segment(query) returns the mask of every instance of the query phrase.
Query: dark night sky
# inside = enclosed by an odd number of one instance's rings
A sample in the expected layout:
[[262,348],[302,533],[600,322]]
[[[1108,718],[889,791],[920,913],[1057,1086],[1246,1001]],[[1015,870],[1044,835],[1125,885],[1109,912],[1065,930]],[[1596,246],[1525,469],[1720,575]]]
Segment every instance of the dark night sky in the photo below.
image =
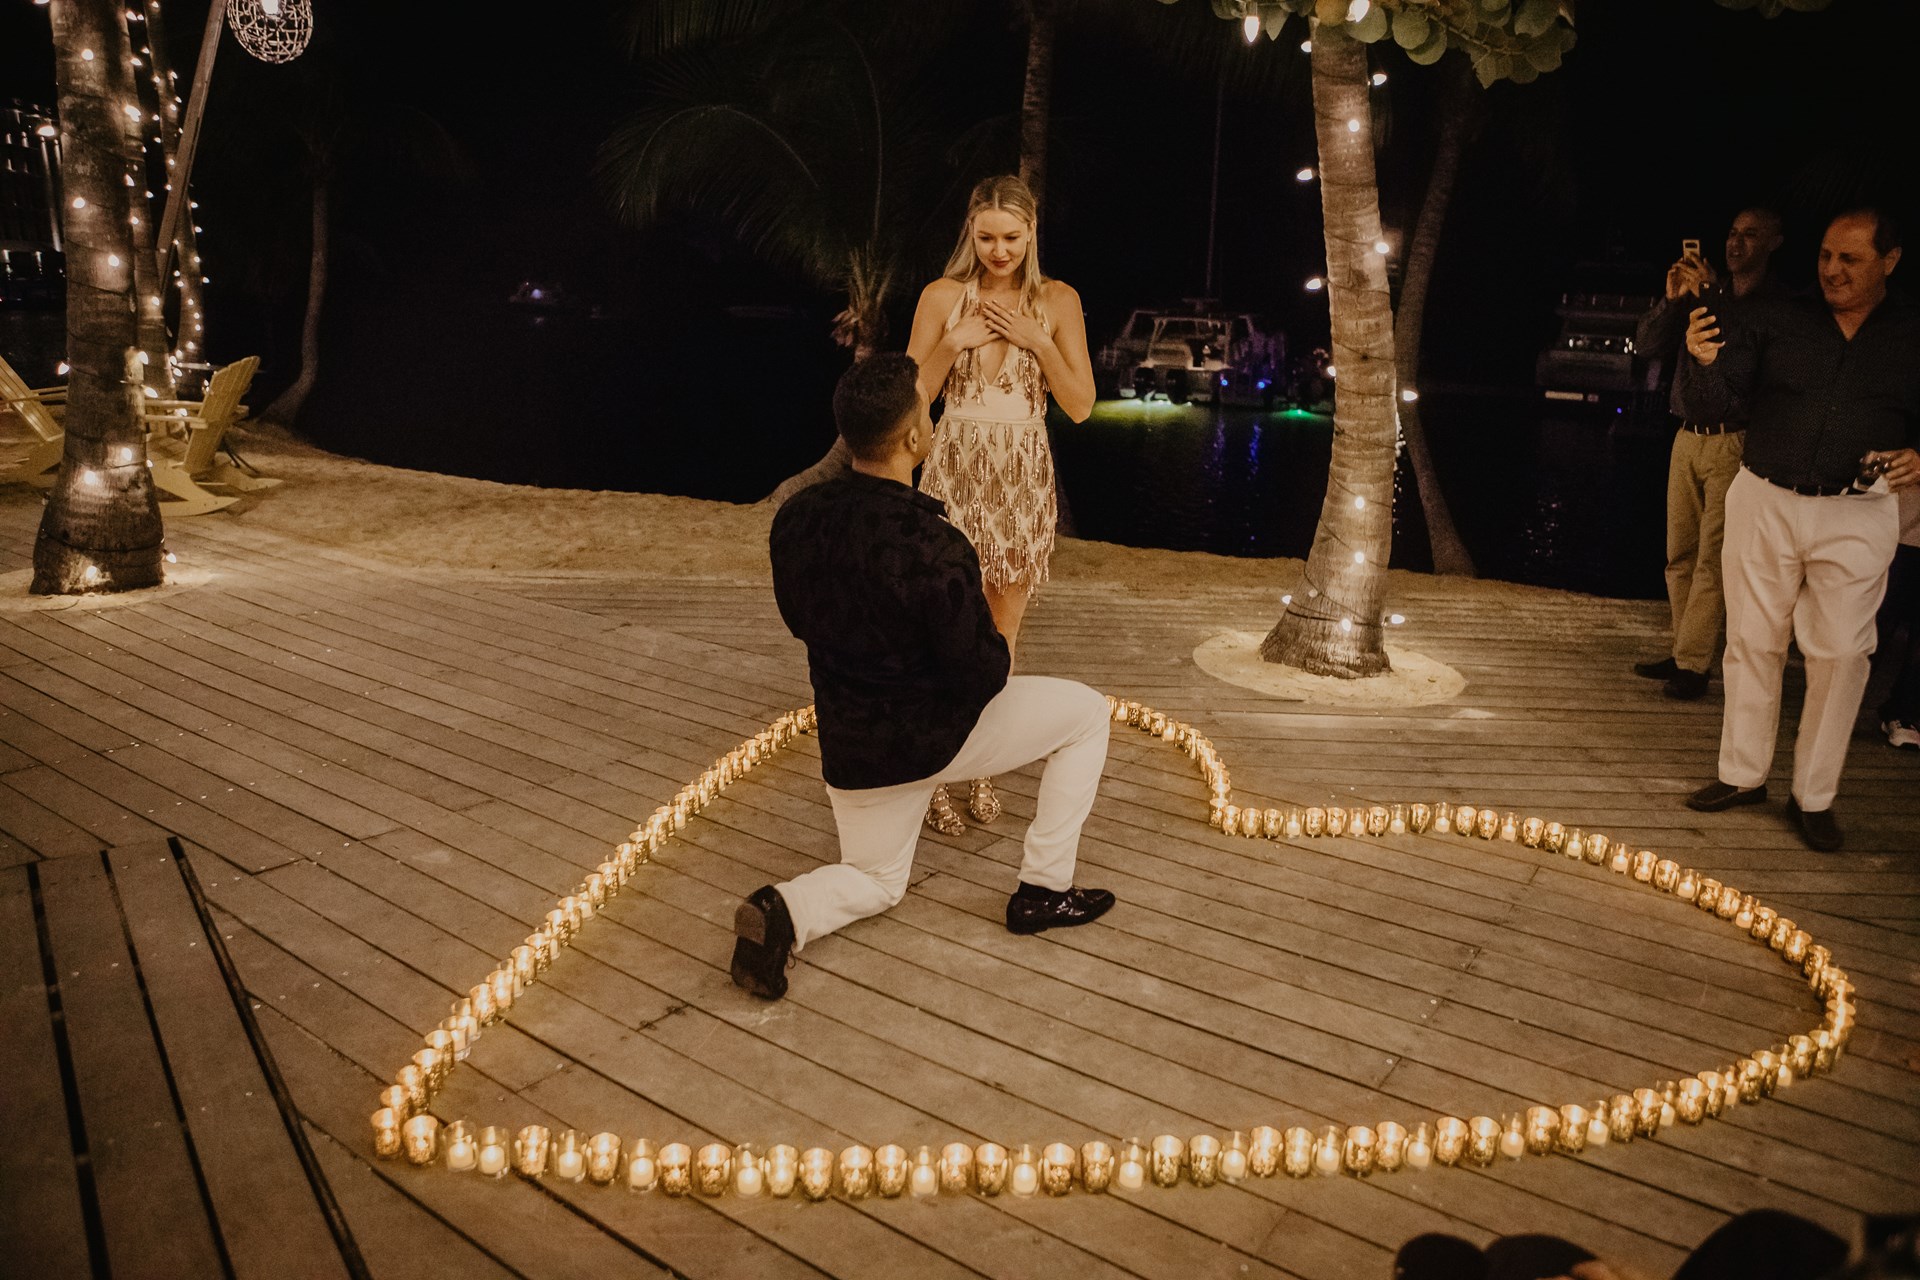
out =
[[[214,283],[212,347],[217,358],[265,346],[269,380],[289,375],[305,269],[306,194],[294,126],[318,94],[343,92],[369,127],[339,218],[338,294],[345,312],[360,316],[452,298],[501,299],[517,280],[538,276],[641,311],[781,299],[831,314],[833,304],[780,273],[760,268],[709,229],[685,221],[641,237],[614,226],[588,174],[595,149],[631,101],[631,75],[617,59],[604,15],[618,0],[514,6],[512,22],[476,20],[474,10],[370,0],[314,0],[322,35],[299,64],[270,68],[224,46],[197,185]],[[1912,163],[1917,80],[1889,26],[1898,0],[1837,0],[1828,12],[1765,19],[1700,0],[1589,0],[1579,8],[1580,40],[1563,69],[1528,86],[1496,85],[1486,127],[1470,151],[1437,276],[1428,360],[1436,377],[1523,384],[1576,261],[1645,263],[1648,289],[1685,235],[1716,245],[1741,201],[1777,200],[1790,216],[1789,272],[1806,276],[1819,219],[1840,202],[1899,187]],[[1263,92],[1228,94],[1221,182],[1219,293],[1307,337],[1324,323],[1324,303],[1299,288],[1319,267],[1317,192],[1291,176],[1312,158],[1300,26],[1251,51],[1198,0],[1163,9],[1149,0],[1089,1],[1058,38],[1054,186],[1044,236],[1048,269],[1081,289],[1097,344],[1129,307],[1201,292],[1214,85],[1181,76],[1098,16],[1127,3],[1269,66]],[[954,120],[1011,114],[1018,102],[1022,48],[1007,0],[980,0],[977,19],[934,50],[931,89]],[[1393,78],[1381,95],[1383,208],[1389,228],[1407,229],[1430,147],[1433,74],[1386,48],[1375,59]],[[45,9],[12,0],[0,6],[0,96],[52,99]],[[393,154],[414,106],[443,121],[462,146],[470,182],[432,180],[420,152]],[[203,0],[177,0],[168,10],[183,83],[205,11]]]

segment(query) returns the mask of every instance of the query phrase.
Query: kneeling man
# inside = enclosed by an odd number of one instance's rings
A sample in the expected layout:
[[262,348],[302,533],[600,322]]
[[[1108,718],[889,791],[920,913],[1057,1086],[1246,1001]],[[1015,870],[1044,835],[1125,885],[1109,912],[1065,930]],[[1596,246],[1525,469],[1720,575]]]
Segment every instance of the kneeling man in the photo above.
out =
[[905,893],[925,810],[935,785],[996,775],[1044,758],[1035,817],[1027,832],[1018,887],[1005,908],[1008,929],[1018,935],[1091,922],[1114,905],[1112,892],[1073,887],[1078,840],[1104,768],[1110,716],[1104,696],[1075,681],[1009,675],[1011,657],[986,604],[976,552],[964,535],[945,520],[943,504],[914,490],[911,474],[931,449],[933,429],[912,358],[885,352],[858,363],[841,378],[833,399],[837,427],[852,452],[852,473],[803,490],[781,507],[772,525],[770,548],[777,604],[788,628],[807,645],[823,771],[840,838],[842,861],[755,891],[737,910],[732,977],[737,986],[768,1000],[785,995],[789,954],[848,923],[887,910]]

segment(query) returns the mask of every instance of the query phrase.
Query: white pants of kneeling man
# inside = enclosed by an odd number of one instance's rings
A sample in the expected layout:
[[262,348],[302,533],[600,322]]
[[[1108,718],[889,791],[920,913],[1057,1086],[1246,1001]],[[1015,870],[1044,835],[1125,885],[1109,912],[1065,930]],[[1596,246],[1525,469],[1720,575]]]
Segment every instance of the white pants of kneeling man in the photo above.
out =
[[1789,639],[1796,639],[1805,661],[1806,688],[1794,754],[1792,793],[1804,811],[1827,810],[1834,800],[1876,644],[1875,620],[1899,534],[1898,503],[1890,493],[1812,497],[1793,493],[1742,469],[1728,490],[1723,558],[1727,643],[1723,664],[1725,704],[1718,776],[1721,782],[1744,788],[1763,784],[1771,769],[1777,739],[1783,676]]
[[1110,719],[1106,698],[1084,684],[1050,677],[1016,676],[987,704],[973,730],[951,762],[935,776],[887,787],[847,790],[828,787],[842,850],[842,862],[819,868],[776,886],[786,903],[795,930],[795,950],[854,921],[882,912],[899,902],[906,890],[923,822],[935,785],[992,776],[1044,759],[1035,816],[1027,831],[1019,880],[1044,888],[1063,891],[1073,886],[1080,831],[1093,805],[1107,753]]

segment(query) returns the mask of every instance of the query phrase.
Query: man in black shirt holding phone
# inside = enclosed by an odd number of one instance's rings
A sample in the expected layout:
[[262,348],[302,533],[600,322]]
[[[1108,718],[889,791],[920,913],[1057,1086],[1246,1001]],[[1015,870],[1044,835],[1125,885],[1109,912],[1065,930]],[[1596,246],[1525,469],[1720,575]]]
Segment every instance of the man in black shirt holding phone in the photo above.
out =
[[1001,774],[1044,759],[1035,812],[1025,838],[1018,886],[1005,907],[1006,927],[1016,935],[1088,923],[1115,905],[1112,892],[1073,886],[1079,837],[1094,800],[1106,758],[1111,713],[1103,695],[1080,683],[1047,677],[1009,677],[1010,654],[986,603],[977,555],[967,537],[946,521],[943,504],[913,488],[913,472],[931,449],[933,430],[914,359],[884,352],[859,362],[842,377],[834,393],[834,417],[852,456],[852,471],[796,493],[777,513],[769,536],[775,595],[784,622],[807,647],[824,778],[839,834],[842,861],[757,890],[737,908],[731,974],[736,985],[766,1000],[785,995],[787,958],[812,940],[896,904],[905,892],[928,802],[936,784]]
[[1689,807],[1710,812],[1764,801],[1775,749],[1783,672],[1789,638],[1796,639],[1805,661],[1806,690],[1795,751],[1788,815],[1808,846],[1824,851],[1839,849],[1843,836],[1831,810],[1875,648],[1875,617],[1899,535],[1898,504],[1892,493],[1920,481],[1920,310],[1888,290],[1888,279],[1901,257],[1900,230],[1886,211],[1868,208],[1842,214],[1829,223],[1818,254],[1820,295],[1740,308],[1729,316],[1723,340],[1719,317],[1705,307],[1692,308],[1678,388],[1689,419],[1747,423],[1744,466],[1728,490],[1723,562],[1728,632],[1724,669],[1726,697],[1717,780],[1692,794]]
[[[1691,420],[1681,403],[1676,375],[1671,406],[1682,422],[1670,452],[1666,514],[1667,584],[1672,622],[1672,648],[1665,658],[1634,664],[1637,675],[1665,681],[1666,696],[1683,700],[1697,699],[1707,691],[1711,666],[1719,651],[1724,612],[1721,578],[1721,552],[1727,489],[1740,468],[1745,435],[1743,423]],[[1725,254],[1730,281],[1722,282],[1700,252],[1698,240],[1683,241],[1683,255],[1667,272],[1664,297],[1641,319],[1634,339],[1637,352],[1673,363],[1684,359],[1683,338],[1689,310],[1704,304],[1720,311],[1730,300],[1757,301],[1785,295],[1767,271],[1771,257],[1782,241],[1780,217],[1769,209],[1753,206],[1739,212],[1726,237]]]

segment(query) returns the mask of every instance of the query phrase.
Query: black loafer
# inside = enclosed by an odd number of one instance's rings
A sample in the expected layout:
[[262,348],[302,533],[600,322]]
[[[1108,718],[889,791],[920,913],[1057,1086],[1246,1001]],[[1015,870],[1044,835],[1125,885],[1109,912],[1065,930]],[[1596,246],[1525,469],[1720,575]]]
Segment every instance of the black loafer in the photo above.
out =
[[1688,797],[1686,803],[1689,808],[1703,812],[1718,812],[1738,806],[1763,803],[1767,798],[1765,783],[1748,789],[1716,781],[1697,790]]
[[1103,915],[1116,904],[1113,892],[1097,889],[1071,888],[1065,891],[1051,891],[1024,884],[1007,902],[1006,921],[1008,931],[1020,935],[1034,934],[1049,928],[1070,927],[1089,923]]
[[1709,676],[1703,672],[1696,672],[1685,669],[1679,669],[1665,682],[1665,694],[1668,698],[1685,701],[1697,700],[1707,693],[1709,685]]
[[1634,663],[1633,668],[1634,674],[1643,678],[1663,681],[1673,679],[1681,670],[1670,655],[1657,661]]
[[731,963],[731,977],[735,985],[762,999],[776,1000],[784,996],[788,986],[786,971],[795,936],[788,908],[778,890],[770,885],[756,890],[736,910],[735,931],[738,938]]
[[1826,852],[1838,851],[1842,846],[1843,838],[1831,807],[1815,811],[1803,810],[1797,800],[1790,796],[1787,806],[1789,819],[1807,845],[1817,851]]

